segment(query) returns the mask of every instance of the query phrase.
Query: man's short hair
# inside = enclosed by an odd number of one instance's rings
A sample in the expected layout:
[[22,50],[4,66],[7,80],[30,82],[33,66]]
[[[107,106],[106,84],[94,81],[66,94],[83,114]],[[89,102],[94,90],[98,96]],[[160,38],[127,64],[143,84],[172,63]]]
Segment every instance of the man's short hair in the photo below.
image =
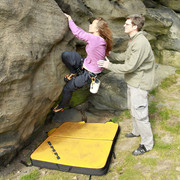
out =
[[126,20],[129,19],[131,20],[132,24],[132,25],[136,25],[137,26],[137,30],[140,31],[141,31],[142,28],[144,24],[145,20],[145,18],[141,15],[136,14],[132,14],[132,15],[127,16]]

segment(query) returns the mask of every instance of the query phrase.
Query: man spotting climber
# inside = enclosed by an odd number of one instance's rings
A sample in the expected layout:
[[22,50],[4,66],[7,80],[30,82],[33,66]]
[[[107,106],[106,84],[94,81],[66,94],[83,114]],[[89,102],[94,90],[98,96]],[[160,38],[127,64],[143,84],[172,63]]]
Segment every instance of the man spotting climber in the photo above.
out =
[[128,16],[124,24],[125,32],[129,35],[130,39],[127,49],[124,53],[115,53],[111,52],[110,55],[111,58],[118,61],[124,61],[124,64],[114,64],[108,61],[103,60],[99,60],[98,63],[99,67],[105,68],[117,73],[123,73],[128,87],[127,91],[128,97],[128,106],[131,111],[133,128],[132,132],[125,135],[126,137],[131,138],[141,136],[141,143],[138,148],[131,153],[134,155],[140,155],[152,150],[154,144],[152,131],[148,115],[148,92],[153,86],[155,66],[154,56],[149,42],[143,34],[141,30],[144,24],[145,20],[143,16],[137,14]]

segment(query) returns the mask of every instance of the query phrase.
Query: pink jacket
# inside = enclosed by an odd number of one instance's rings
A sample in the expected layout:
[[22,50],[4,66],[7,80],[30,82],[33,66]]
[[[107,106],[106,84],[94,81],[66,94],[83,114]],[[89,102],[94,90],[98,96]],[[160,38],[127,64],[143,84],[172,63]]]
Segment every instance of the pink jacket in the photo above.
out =
[[88,70],[91,72],[99,74],[97,73],[99,73],[104,69],[100,67],[98,67],[97,62],[98,60],[102,60],[105,59],[106,42],[105,41],[102,37],[94,35],[90,33],[88,33],[83,30],[75,24],[73,20],[69,20],[69,26],[72,32],[77,38],[86,42],[87,42],[86,49],[87,57],[85,58],[83,66]]

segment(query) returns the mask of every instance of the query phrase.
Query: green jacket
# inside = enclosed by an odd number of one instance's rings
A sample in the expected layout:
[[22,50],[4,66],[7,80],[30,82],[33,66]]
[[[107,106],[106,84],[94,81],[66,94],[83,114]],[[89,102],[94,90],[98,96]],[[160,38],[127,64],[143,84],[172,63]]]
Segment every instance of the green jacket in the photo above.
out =
[[110,57],[115,60],[120,61],[124,61],[124,64],[115,64],[109,63],[108,69],[111,71],[118,73],[124,73],[124,77],[126,82],[130,85],[137,88],[139,87],[144,90],[151,90],[153,86],[154,81],[155,69],[155,64],[153,52],[151,48],[151,46],[149,42],[146,38],[141,31],[140,31],[131,38],[128,44],[128,48],[127,49],[124,53],[115,53],[111,52]]

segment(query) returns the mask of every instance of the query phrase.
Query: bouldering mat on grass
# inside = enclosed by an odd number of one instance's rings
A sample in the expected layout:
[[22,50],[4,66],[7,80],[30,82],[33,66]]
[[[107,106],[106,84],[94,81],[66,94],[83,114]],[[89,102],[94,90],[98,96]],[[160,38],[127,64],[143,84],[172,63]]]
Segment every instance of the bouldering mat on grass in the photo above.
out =
[[102,175],[106,173],[108,169],[112,154],[115,141],[119,131],[119,127],[118,124],[112,122],[102,123],[95,123],[73,122],[65,122],[51,134],[32,154],[31,157],[32,164],[35,166],[69,172],[85,174],[94,175]]

